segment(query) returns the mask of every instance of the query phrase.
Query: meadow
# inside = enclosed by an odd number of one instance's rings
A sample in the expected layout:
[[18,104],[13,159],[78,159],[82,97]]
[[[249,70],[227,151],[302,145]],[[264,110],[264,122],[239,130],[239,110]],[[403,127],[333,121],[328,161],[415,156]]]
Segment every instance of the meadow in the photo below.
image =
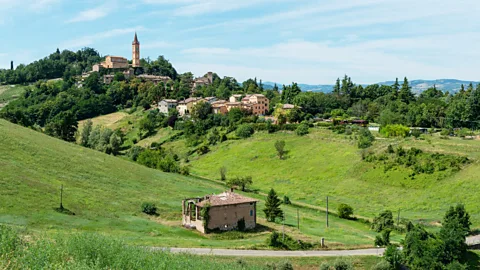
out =
[[[111,156],[50,137],[35,131],[0,120],[0,166],[1,170],[0,185],[0,222],[21,228],[26,228],[33,234],[42,233],[53,235],[58,232],[95,232],[119,238],[130,244],[149,246],[252,248],[268,248],[264,242],[272,230],[284,231],[281,222],[273,223],[266,222],[262,212],[264,195],[250,193],[246,195],[259,199],[258,221],[261,226],[258,231],[242,234],[234,233],[202,235],[196,231],[188,230],[181,227],[181,199],[188,197],[193,197],[222,192],[227,188],[218,182],[197,178],[165,173],[147,168],[122,158]],[[367,224],[341,219],[331,214],[330,227],[326,228],[324,211],[307,208],[299,208],[300,222],[300,230],[297,229],[297,208],[293,206],[282,206],[286,214],[285,232],[295,238],[318,243],[323,236],[329,248],[342,249],[348,248],[371,247],[376,233],[370,230]],[[141,213],[140,206],[144,202],[152,202],[157,205],[159,217],[151,217]],[[53,209],[59,207],[61,185],[64,185],[63,200],[64,207],[73,212],[74,216],[58,213]],[[401,235],[392,235],[393,240],[399,242]]]
[[25,86],[17,85],[12,86],[10,85],[0,85],[0,108],[4,105],[5,105],[9,102],[18,98],[24,92],[26,87]]
[[[416,147],[426,152],[436,152],[467,157],[472,161],[458,172],[448,171],[417,175],[414,180],[408,177],[411,173],[411,169],[399,167],[386,171],[382,165],[367,163],[362,160],[362,150],[357,149],[355,137],[335,134],[326,129],[315,128],[305,137],[296,136],[293,132],[278,132],[274,134],[257,133],[250,139],[228,141],[211,148],[211,152],[204,155],[191,158],[192,174],[212,179],[220,179],[219,168],[227,167],[227,177],[252,176],[254,184],[252,188],[265,192],[273,188],[282,195],[288,196],[291,200],[325,208],[328,195],[330,207],[335,210],[340,203],[346,203],[352,206],[358,215],[372,218],[381,211],[388,209],[396,213],[400,211],[401,217],[423,222],[427,224],[437,224],[449,206],[458,203],[464,203],[471,215],[475,227],[480,226],[480,202],[477,197],[480,180],[478,176],[480,169],[478,161],[480,157],[480,140],[463,140],[459,138],[441,139],[439,135],[424,135],[425,139],[392,139],[378,138],[370,150],[374,152],[384,152],[389,144],[406,148]],[[281,161],[276,155],[274,144],[276,140],[284,140],[286,143],[287,157]]]

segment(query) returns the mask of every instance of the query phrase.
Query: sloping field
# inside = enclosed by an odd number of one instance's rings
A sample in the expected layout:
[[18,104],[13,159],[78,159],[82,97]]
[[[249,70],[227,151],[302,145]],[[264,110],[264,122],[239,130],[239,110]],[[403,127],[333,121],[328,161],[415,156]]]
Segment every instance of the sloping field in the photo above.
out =
[[[328,130],[313,129],[309,135],[301,138],[292,133],[277,133],[273,134],[257,133],[251,138],[244,140],[228,141],[213,147],[211,152],[205,155],[191,160],[193,174],[213,179],[220,179],[219,169],[224,165],[227,169],[227,177],[244,176],[253,176],[254,187],[264,192],[273,187],[282,194],[289,196],[291,200],[299,201],[319,206],[325,206],[328,195],[330,206],[333,210],[341,203],[346,203],[352,206],[357,214],[371,218],[386,208],[395,212],[400,211],[402,217],[433,223],[442,219],[443,215],[450,205],[464,202],[472,215],[475,227],[480,226],[480,201],[477,196],[480,189],[480,140],[462,140],[458,138],[443,140],[436,136],[427,135],[425,140],[415,140],[411,138],[401,140],[385,139],[376,141],[372,151],[381,152],[390,144],[407,148],[416,147],[429,152],[437,152],[465,156],[473,160],[473,163],[462,168],[460,172],[439,172],[417,175],[413,180],[408,177],[410,169],[398,168],[385,172],[383,166],[362,161],[360,151],[356,146],[355,141],[344,135],[337,135]],[[286,160],[280,160],[276,155],[274,144],[278,140],[285,140],[288,152]]]
[[[260,200],[258,218],[262,230],[253,233],[220,235],[212,234],[205,236],[181,227],[181,202],[183,198],[222,192],[226,187],[217,183],[196,178],[164,173],[144,167],[132,162],[49,137],[40,133],[0,120],[0,222],[27,228],[30,231],[53,233],[57,232],[92,231],[114,236],[134,244],[158,246],[249,248],[256,247],[265,247],[265,241],[271,229],[282,230],[282,224],[267,223],[263,217],[263,195],[247,194]],[[330,217],[330,228],[325,228],[325,212],[300,208],[300,230],[297,229],[297,209],[290,206],[283,206],[286,213],[285,231],[295,238],[310,241],[318,241],[324,236],[329,247],[343,248],[372,246],[376,233],[363,223]],[[146,201],[156,203],[160,217],[152,218],[141,213],[140,205]],[[59,206],[61,185],[64,186],[63,206],[76,214],[72,216],[58,213],[53,209]],[[398,241],[399,235],[393,235],[393,240]]]

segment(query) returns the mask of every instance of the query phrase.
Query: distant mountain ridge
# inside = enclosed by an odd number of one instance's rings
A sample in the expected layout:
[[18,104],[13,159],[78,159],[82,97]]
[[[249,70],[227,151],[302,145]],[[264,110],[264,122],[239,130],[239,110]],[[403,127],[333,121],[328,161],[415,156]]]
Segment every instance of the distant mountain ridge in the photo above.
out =
[[[480,83],[475,81],[466,81],[454,79],[423,80],[414,80],[410,81],[410,84],[414,93],[421,93],[429,88],[433,87],[434,85],[440,90],[447,92],[453,93],[458,92],[461,88],[462,83],[466,88],[471,82],[475,85]],[[302,84],[298,84],[302,91],[309,92],[321,92],[328,93],[333,91],[334,85],[318,85]],[[272,88],[275,83],[273,82],[264,82],[265,88]],[[388,81],[384,82],[376,83],[382,85],[393,85],[395,81]],[[280,89],[283,84],[277,83]],[[365,88],[368,84],[362,84]],[[400,81],[401,84],[404,81]]]

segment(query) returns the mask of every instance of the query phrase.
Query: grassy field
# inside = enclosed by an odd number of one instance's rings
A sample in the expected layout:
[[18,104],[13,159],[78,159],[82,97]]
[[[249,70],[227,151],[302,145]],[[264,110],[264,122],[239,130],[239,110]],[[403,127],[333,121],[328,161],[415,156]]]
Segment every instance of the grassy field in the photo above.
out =
[[[475,227],[480,227],[480,201],[477,196],[480,183],[479,175],[480,141],[455,138],[444,140],[437,136],[426,135],[426,140],[404,139],[385,139],[377,140],[372,149],[379,152],[384,151],[389,144],[406,148],[415,147],[428,151],[468,156],[474,162],[457,173],[445,172],[418,175],[414,180],[409,179],[410,169],[398,168],[385,173],[383,167],[361,161],[361,151],[356,146],[355,141],[344,135],[337,135],[326,129],[312,129],[309,135],[301,137],[289,132],[281,132],[273,134],[257,133],[251,138],[244,140],[228,141],[213,147],[211,153],[191,159],[192,173],[206,178],[219,179],[219,169],[224,165],[227,169],[227,177],[251,175],[254,181],[253,188],[265,192],[272,187],[282,195],[287,195],[293,200],[319,206],[326,206],[326,196],[329,196],[330,208],[335,209],[341,203],[346,203],[352,206],[357,214],[371,218],[380,211],[387,209],[397,212],[400,208],[401,216],[432,224],[438,222],[451,204],[464,203],[471,214]],[[280,160],[276,155],[273,143],[278,140],[285,140],[288,153],[286,159]]]
[[[181,227],[181,203],[182,198],[222,192],[226,186],[211,181],[165,173],[147,168],[126,160],[108,155],[49,137],[40,133],[0,120],[0,187],[0,222],[26,228],[35,232],[45,232],[49,234],[80,231],[97,232],[118,237],[132,244],[156,246],[254,248],[266,248],[265,241],[272,229],[282,231],[282,224],[266,222],[260,210],[257,219],[261,225],[259,231],[246,234],[233,233],[204,235]],[[370,230],[368,225],[358,222],[340,219],[334,216],[330,217],[330,228],[326,228],[324,211],[299,208],[300,222],[300,230],[297,229],[297,209],[292,206],[283,206],[286,215],[285,232],[296,238],[316,242],[324,237],[329,248],[371,247],[376,233]],[[140,204],[146,201],[155,202],[159,210],[159,217],[148,217],[140,212]],[[60,185],[64,185],[64,206],[75,213],[75,217],[58,213],[53,209],[59,206]],[[247,195],[260,199],[258,209],[262,209],[264,196],[250,193]],[[393,241],[399,241],[401,236],[392,234]]]
[[25,86],[17,85],[12,86],[8,85],[3,85],[5,86],[0,86],[0,108],[4,105],[11,101],[17,99],[24,92],[26,87]]

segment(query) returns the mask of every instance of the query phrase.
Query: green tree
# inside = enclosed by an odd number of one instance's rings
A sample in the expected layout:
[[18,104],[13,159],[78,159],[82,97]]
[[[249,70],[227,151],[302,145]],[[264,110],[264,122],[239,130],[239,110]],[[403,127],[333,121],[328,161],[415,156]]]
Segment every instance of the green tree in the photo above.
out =
[[253,135],[254,134],[254,130],[252,126],[249,124],[243,124],[239,126],[238,127],[235,133],[237,137],[242,138],[244,139],[249,137]]
[[415,100],[415,97],[411,90],[411,88],[409,84],[408,79],[405,77],[402,85],[398,94],[398,98],[403,102],[408,104],[409,103]]
[[465,237],[470,232],[470,228],[471,224],[470,217],[469,213],[466,210],[464,205],[462,204],[457,204],[455,207],[451,206],[444,216],[443,225],[447,224],[452,223],[456,220],[462,225],[463,229],[466,234]]
[[372,222],[372,227],[375,231],[380,232],[386,229],[393,229],[394,223],[393,217],[393,213],[389,210],[384,210],[386,211],[381,212],[378,216],[374,217],[373,224]]
[[109,143],[110,147],[111,154],[116,155],[118,155],[122,144],[123,144],[122,138],[117,134],[114,132],[110,137]]
[[283,218],[283,212],[279,206],[283,203],[282,202],[278,197],[276,193],[273,188],[269,191],[269,192],[265,202],[265,207],[263,210],[266,216],[267,221],[271,222],[275,222],[276,217],[277,218]]
[[75,141],[75,133],[78,127],[78,123],[75,116],[73,112],[69,111],[63,111],[58,114],[50,121],[49,121],[45,127],[45,133],[52,136],[59,138],[66,141],[73,142]]
[[126,80],[125,75],[121,72],[116,72],[114,76],[114,81],[124,81]]
[[303,136],[308,134],[309,132],[309,128],[308,124],[304,123],[300,123],[295,131],[295,133],[299,136]]
[[353,208],[350,206],[346,204],[340,204],[338,207],[338,214],[340,218],[345,219],[351,219],[353,214]]
[[236,186],[240,187],[242,191],[246,191],[246,188],[254,183],[251,176],[247,176],[245,177],[237,177],[230,179],[229,178],[226,182],[227,186],[228,186],[231,188],[235,186]]
[[279,159],[283,159],[285,152],[285,141],[283,140],[278,140],[280,141],[276,141],[274,145],[277,152]]
[[212,112],[212,108],[210,103],[201,101],[194,105],[192,109],[191,115],[194,120],[204,120],[208,118],[208,117]]
[[88,140],[91,132],[93,128],[93,123],[91,120],[87,120],[83,126],[83,127],[80,140],[80,144],[85,147],[88,147]]

